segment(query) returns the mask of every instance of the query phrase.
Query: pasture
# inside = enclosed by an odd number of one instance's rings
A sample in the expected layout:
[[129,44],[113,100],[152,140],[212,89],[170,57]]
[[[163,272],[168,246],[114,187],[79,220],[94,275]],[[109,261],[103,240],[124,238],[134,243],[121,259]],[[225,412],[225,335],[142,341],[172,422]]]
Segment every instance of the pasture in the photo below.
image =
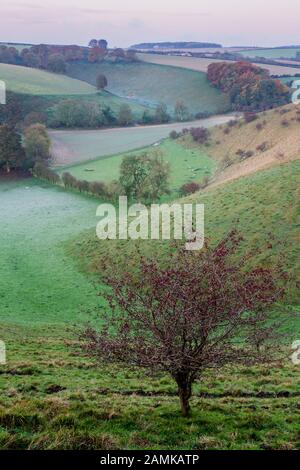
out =
[[[210,449],[269,449],[299,450],[299,370],[290,361],[288,348],[285,360],[260,367],[230,367],[216,372],[210,371],[195,388],[191,416],[187,419],[181,418],[175,386],[165,374],[150,377],[142,371],[103,365],[97,368],[93,361],[79,353],[77,331],[88,321],[100,321],[104,305],[93,284],[95,266],[107,252],[112,253],[117,261],[136,256],[136,243],[115,241],[103,242],[96,241],[94,233],[97,200],[85,197],[30,180],[0,182],[2,241],[0,272],[0,338],[7,343],[8,363],[1,367],[0,382],[3,392],[0,398],[0,445],[2,449],[171,449],[205,450]],[[297,240],[297,202],[299,165],[298,161],[271,169],[209,191],[191,196],[188,201],[205,203],[207,218],[207,236],[217,239],[239,219],[247,247],[255,249],[264,245],[270,231],[277,236],[270,249],[256,255],[264,264],[284,254],[290,282],[289,301],[296,314],[297,299],[293,284],[294,277],[299,275],[294,262],[299,252]],[[296,339],[299,323],[295,316],[288,326],[292,339]],[[159,252],[158,243],[150,249]]]
[[81,63],[73,63],[69,65],[67,73],[71,77],[88,82],[92,85],[95,85],[97,76],[100,72],[108,78],[108,85],[107,90],[119,96],[146,106],[155,107],[158,103],[163,102],[168,106],[169,112],[173,114],[175,105],[178,100],[183,100],[189,111],[192,114],[200,113],[219,114],[224,112],[229,109],[229,105],[228,98],[210,85],[205,75],[194,71],[155,65],[141,62],[127,63],[114,63],[105,61],[99,64]]
[[[153,150],[146,148],[145,151],[149,153],[158,151],[163,156],[164,160],[170,164],[170,188],[172,192],[172,196],[176,198],[176,192],[184,183],[192,181],[200,182],[206,176],[211,176],[214,170],[216,165],[215,161],[207,156],[204,152],[197,149],[189,149],[172,140],[166,140]],[[90,181],[101,181],[110,182],[119,178],[119,171],[121,163],[125,155],[130,155],[127,153],[114,156],[93,161],[86,164],[82,164],[65,169],[78,179]],[[60,170],[59,173],[61,173],[66,170]],[[143,152],[142,149],[138,154]]]
[[[220,59],[211,59],[190,57],[174,56],[163,55],[153,54],[137,54],[140,60],[154,64],[165,65],[193,70],[203,72],[207,72],[208,66],[212,63],[220,62]],[[270,75],[294,75],[300,72],[299,68],[291,66],[287,67],[279,65],[257,64],[257,65],[270,71]],[[225,61],[230,63],[231,61]]]
[[0,42],[0,46],[14,47],[16,49],[20,52],[24,49],[27,48],[29,48],[33,45],[31,44],[26,44],[14,43],[10,43]]
[[52,142],[52,147],[51,151],[53,158],[53,165],[56,167],[63,167],[99,158],[126,152],[132,150],[142,148],[155,143],[167,137],[172,130],[180,131],[186,127],[195,127],[199,126],[210,127],[227,122],[232,119],[232,115],[222,115],[191,122],[175,123],[163,125],[144,126],[140,126],[125,128],[117,128],[101,130],[81,130],[59,131],[48,131]]
[[69,77],[48,72],[42,70],[1,63],[0,66],[0,79],[6,83],[7,90],[18,93],[33,95],[88,95],[96,93],[96,88],[85,82],[79,80],[73,79]]
[[240,54],[246,57],[254,58],[257,57],[261,57],[273,59],[281,59],[281,58],[285,59],[296,58],[297,51],[298,52],[300,52],[300,46],[299,48],[293,47],[295,48],[271,48],[263,49],[245,50],[247,51],[240,50],[239,53]]

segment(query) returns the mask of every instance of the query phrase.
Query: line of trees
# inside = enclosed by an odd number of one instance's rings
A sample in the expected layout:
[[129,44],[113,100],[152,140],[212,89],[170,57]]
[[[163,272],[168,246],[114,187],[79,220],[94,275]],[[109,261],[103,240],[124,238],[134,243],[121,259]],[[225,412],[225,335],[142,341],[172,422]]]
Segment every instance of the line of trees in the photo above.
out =
[[234,63],[221,62],[209,64],[207,76],[209,81],[223,92],[229,95],[233,110],[244,111],[260,111],[283,105],[288,103],[290,96],[290,90],[278,80],[271,79],[269,71],[247,62],[238,62]]
[[91,40],[89,44],[89,48],[76,45],[48,45],[42,44],[26,47],[20,51],[13,46],[0,45],[0,63],[5,63],[43,69],[58,73],[65,73],[68,62],[81,61],[86,61],[92,63],[98,63],[106,59],[114,61],[126,61],[132,62],[138,60],[134,51],[129,51],[119,48],[108,50],[105,38],[100,40]]
[[41,124],[35,124],[30,126],[24,130],[23,141],[22,140],[22,134],[13,126],[6,124],[2,124],[0,127],[0,170],[10,173],[12,171],[31,171],[38,162],[46,166],[48,165],[50,158],[50,141],[45,126]]
[[[120,195],[124,195],[133,200],[153,201],[158,199],[163,195],[169,193],[169,177],[170,171],[169,164],[165,162],[160,154],[149,155],[144,153],[142,154],[125,156],[121,164],[119,180],[107,184],[101,181],[95,181],[91,182],[84,180],[78,179],[68,172],[62,173],[61,181],[66,189],[74,189],[80,192],[111,200],[116,200]],[[51,174],[46,172],[42,177],[51,181]],[[55,183],[60,182],[59,178]]]

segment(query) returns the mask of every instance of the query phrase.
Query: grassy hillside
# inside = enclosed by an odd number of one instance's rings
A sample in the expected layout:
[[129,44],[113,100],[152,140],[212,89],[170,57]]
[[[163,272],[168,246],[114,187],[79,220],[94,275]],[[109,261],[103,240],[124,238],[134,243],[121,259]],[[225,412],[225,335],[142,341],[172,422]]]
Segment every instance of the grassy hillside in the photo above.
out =
[[[149,153],[159,151],[163,157],[170,165],[171,172],[170,177],[170,187],[173,193],[173,197],[176,197],[176,191],[185,183],[191,181],[201,181],[204,176],[210,176],[213,172],[217,163],[202,151],[188,149],[175,142],[170,140],[166,140],[154,149],[144,149]],[[88,181],[102,181],[109,182],[119,177],[119,171],[121,163],[126,154],[123,153],[112,157],[100,159],[95,161],[67,168],[67,171],[79,179],[84,179]],[[63,169],[59,171],[61,173],[66,170]]]
[[[247,123],[244,120],[236,121],[236,125],[231,126],[229,125],[213,128],[211,135],[211,144],[207,151],[214,158],[219,161],[220,172],[216,179],[216,183],[221,182],[230,181],[244,175],[288,161],[299,158],[300,152],[300,106],[289,105],[264,113],[260,113],[253,122]],[[241,153],[251,152],[251,156],[247,158],[241,157]]]
[[5,81],[7,89],[14,92],[19,93],[34,95],[83,95],[96,93],[96,88],[82,81],[74,79],[64,76],[36,69],[7,64],[0,64],[0,79]]
[[[192,417],[185,419],[180,416],[175,384],[162,373],[151,378],[143,372],[114,367],[96,367],[91,360],[78,353],[77,330],[87,322],[101,319],[103,304],[91,282],[94,265],[101,264],[103,254],[109,252],[121,263],[123,253],[127,260],[136,256],[136,245],[131,242],[96,242],[93,236],[79,235],[85,228],[93,232],[96,222],[95,212],[97,201],[29,180],[17,182],[0,182],[2,241],[0,272],[0,338],[7,343],[8,364],[0,367],[0,387],[4,392],[0,398],[0,449],[188,449],[193,450],[216,449],[299,449],[299,419],[298,415],[299,375],[288,358],[268,366],[228,368],[218,372],[210,371],[195,388]],[[271,248],[256,257],[262,262],[271,263],[281,251],[287,256],[286,265],[290,275],[289,302],[295,305],[297,300],[292,281],[299,273],[295,260],[299,259],[299,181],[300,161],[294,161],[193,196],[190,201],[206,203],[207,235],[216,241],[238,218],[248,247],[264,246],[271,231],[275,237]],[[298,339],[299,321],[289,324],[293,339]],[[147,244],[147,249],[157,253],[158,244]],[[89,266],[88,274],[78,270],[78,259],[82,268]],[[72,261],[67,252],[77,259]],[[287,242],[281,246],[277,240]]]
[[[205,225],[206,235],[213,243],[219,240],[234,227],[239,229],[245,238],[244,249],[254,249],[255,253],[263,252],[255,256],[254,260],[269,265],[279,260],[280,255],[284,255],[285,265],[290,275],[289,282],[289,302],[299,306],[298,289],[295,283],[300,281],[300,250],[299,246],[300,228],[299,182],[300,168],[300,159],[292,162],[275,166],[272,168],[196,194],[188,198],[184,201],[205,204]],[[81,258],[86,265],[86,260],[90,261],[89,270],[93,271],[95,267],[101,268],[101,258],[109,253],[118,253],[120,263],[134,258],[136,251],[136,245],[133,241],[121,242],[117,241],[99,242],[94,235],[87,239],[85,235],[80,244],[74,246],[77,258]],[[150,252],[152,256],[157,256],[158,250],[164,250],[165,243],[160,246],[154,241],[140,242],[142,253]],[[270,241],[271,245],[266,248]]]
[[183,100],[189,109],[190,113],[195,114],[200,112],[214,114],[225,112],[229,107],[229,103],[227,97],[223,95],[217,90],[212,87],[207,80],[205,75],[191,71],[143,63],[118,63],[104,62],[100,64],[76,63],[70,64],[68,68],[68,75],[79,80],[84,80],[93,85],[96,83],[96,78],[99,73],[105,74],[108,79],[108,90],[117,95],[144,104],[154,107],[160,102],[164,102],[168,105],[170,112],[173,112],[176,101]]
[[259,57],[263,57],[272,59],[289,58],[296,58],[296,52],[300,52],[300,48],[273,48],[269,49],[259,49],[253,50],[239,51],[239,54],[242,54],[243,56],[252,58]]

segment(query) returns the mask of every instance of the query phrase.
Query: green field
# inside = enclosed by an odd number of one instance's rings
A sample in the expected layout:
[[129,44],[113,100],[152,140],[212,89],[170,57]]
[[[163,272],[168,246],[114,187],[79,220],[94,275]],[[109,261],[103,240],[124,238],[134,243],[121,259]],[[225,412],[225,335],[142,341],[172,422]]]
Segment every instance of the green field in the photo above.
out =
[[[158,146],[152,152],[159,150],[164,158],[170,165],[170,187],[173,193],[177,191],[185,182],[196,181],[200,182],[204,176],[210,176],[213,172],[217,163],[201,151],[197,149],[193,150],[186,148],[174,141],[166,140]],[[101,159],[87,163],[67,168],[67,171],[79,179],[84,179],[88,181],[101,181],[110,182],[119,178],[119,171],[121,163],[126,153],[110,157]],[[59,171],[61,174],[65,169]],[[149,152],[149,148],[144,150]]]
[[108,81],[108,90],[117,95],[137,102],[144,105],[155,107],[159,102],[163,102],[168,105],[170,112],[173,112],[176,101],[183,100],[188,107],[191,114],[195,114],[200,112],[214,114],[221,113],[229,109],[229,105],[228,98],[210,85],[205,74],[189,70],[185,70],[180,68],[173,68],[140,62],[132,63],[118,63],[104,62],[99,64],[79,63],[73,63],[69,65],[67,75],[80,80],[84,80],[95,86],[96,77],[100,73],[106,74]]
[[212,127],[212,126],[225,123],[232,119],[232,115],[225,115],[223,116],[217,116],[196,121],[163,125],[143,126],[97,130],[82,130],[50,131],[49,135],[52,141],[52,154],[54,159],[53,166],[70,166],[82,162],[96,159],[141,148],[155,143],[167,137],[172,130],[180,131],[186,127],[195,127],[199,126]]
[[37,95],[88,95],[96,93],[96,88],[85,82],[68,77],[36,69],[1,63],[0,66],[0,79],[6,83],[7,90],[22,94]]
[[25,48],[29,48],[33,45],[26,44],[14,43],[6,43],[0,42],[0,46],[14,47],[15,48],[20,52]]
[[[169,378],[162,374],[151,377],[141,372],[115,367],[96,367],[92,361],[77,351],[77,330],[89,320],[95,322],[96,312],[101,319],[103,304],[92,282],[94,266],[104,253],[111,252],[117,261],[125,255],[127,259],[136,255],[136,245],[132,242],[96,242],[94,237],[96,200],[71,193],[30,180],[0,182],[1,212],[0,295],[0,338],[6,342],[8,359],[7,366],[0,366],[0,386],[4,392],[0,397],[0,448],[5,449],[191,449],[299,449],[299,373],[288,357],[279,364],[257,367],[229,368],[206,374],[204,380],[195,387],[195,396],[192,400],[193,413],[187,420],[180,416],[175,386]],[[293,280],[299,278],[299,203],[299,160],[248,177],[192,197],[191,201],[205,203],[207,236],[218,239],[239,220],[246,246],[254,248],[263,246],[269,239],[269,231],[275,236],[271,248],[256,258],[267,265],[283,253],[289,276],[289,302],[296,313],[299,308]],[[299,318],[290,321],[288,344],[299,337]],[[159,246],[153,241],[150,249],[158,255]],[[89,274],[82,270],[90,265]],[[90,235],[81,232],[88,228]]]
[[239,51],[239,54],[241,54],[247,57],[253,58],[257,57],[261,57],[273,59],[278,59],[282,58],[287,59],[292,58],[296,58],[297,51],[298,52],[300,52],[300,47],[298,48],[281,48],[261,49],[247,50],[243,51]]

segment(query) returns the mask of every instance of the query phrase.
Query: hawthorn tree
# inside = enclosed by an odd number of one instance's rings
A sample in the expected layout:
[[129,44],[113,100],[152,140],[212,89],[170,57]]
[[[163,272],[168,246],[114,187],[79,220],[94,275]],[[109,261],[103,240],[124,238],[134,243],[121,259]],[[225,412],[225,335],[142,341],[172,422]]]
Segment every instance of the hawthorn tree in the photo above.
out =
[[[189,414],[193,383],[201,378],[205,369],[217,368],[232,363],[259,363],[266,360],[276,336],[278,319],[272,307],[284,294],[284,289],[277,286],[282,274],[279,268],[273,271],[259,267],[245,270],[246,257],[236,257],[242,238],[234,230],[215,247],[206,245],[204,250],[197,252],[189,252],[182,249],[174,250],[170,261],[165,265],[152,260],[141,258],[138,271],[133,272],[110,267],[110,271],[106,272],[104,282],[110,287],[108,295],[106,286],[103,293],[109,300],[110,310],[104,319],[104,324],[99,332],[91,328],[86,330],[83,336],[85,340],[83,346],[88,355],[96,357],[99,362],[118,363],[168,373],[176,381],[183,417]],[[108,260],[107,266],[112,266],[112,260]],[[259,337],[259,347],[254,340]]]
[[0,170],[4,169],[8,174],[12,170],[25,169],[27,163],[25,158],[24,151],[22,146],[21,135],[12,127],[8,125],[0,125]]
[[163,195],[169,193],[169,182],[170,168],[168,163],[164,161],[163,157],[159,153],[151,155],[144,153],[139,155],[129,155],[124,157],[121,164],[119,183],[124,193],[130,198],[137,200],[149,200],[154,201]]
[[96,84],[97,90],[102,90],[106,88],[108,84],[107,77],[103,74],[99,74],[96,79]]

